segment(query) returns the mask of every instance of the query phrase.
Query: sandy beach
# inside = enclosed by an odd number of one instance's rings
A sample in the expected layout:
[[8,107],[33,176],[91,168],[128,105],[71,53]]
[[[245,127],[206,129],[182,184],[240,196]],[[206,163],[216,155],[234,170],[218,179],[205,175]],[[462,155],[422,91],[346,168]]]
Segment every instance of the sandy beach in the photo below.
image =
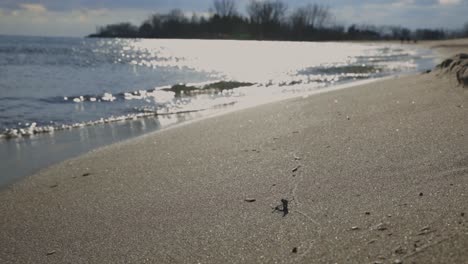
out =
[[[437,70],[430,73],[399,77],[341,90],[268,104],[179,126],[106,147],[46,169],[5,189],[0,192],[0,263],[468,263],[468,89],[461,86],[454,75]],[[418,44],[434,49],[445,58],[461,52],[468,53],[468,39],[439,42],[425,42]]]

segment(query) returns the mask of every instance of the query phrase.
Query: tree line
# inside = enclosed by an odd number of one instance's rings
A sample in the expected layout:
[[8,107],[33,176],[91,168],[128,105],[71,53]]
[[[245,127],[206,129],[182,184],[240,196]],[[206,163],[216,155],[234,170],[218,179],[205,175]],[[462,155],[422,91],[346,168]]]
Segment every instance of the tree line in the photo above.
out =
[[138,26],[128,23],[118,23],[97,28],[96,33],[88,37],[129,38],[150,38],[211,39],[267,40],[317,41],[334,40],[378,40],[382,39],[393,40],[433,40],[468,36],[468,23],[463,30],[455,31],[448,31],[440,29],[425,29],[411,30],[403,27],[391,26],[352,25],[348,27],[341,26],[334,23],[334,16],[328,7],[317,4],[308,4],[289,11],[287,5],[279,0],[251,0],[246,7],[246,15],[242,15],[238,10],[235,0],[214,0],[209,17],[195,14],[188,16],[178,8],[164,14],[155,13]]

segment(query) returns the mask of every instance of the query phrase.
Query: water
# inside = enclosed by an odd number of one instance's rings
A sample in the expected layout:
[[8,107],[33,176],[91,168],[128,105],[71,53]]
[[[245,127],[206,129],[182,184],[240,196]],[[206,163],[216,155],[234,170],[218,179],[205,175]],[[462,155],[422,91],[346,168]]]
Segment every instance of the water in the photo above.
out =
[[8,183],[15,179],[31,173],[40,168],[100,146],[159,129],[181,121],[235,108],[242,108],[304,94],[343,83],[429,69],[433,66],[433,57],[430,51],[396,45],[332,43],[278,42],[207,40],[141,40],[19,37],[0,36],[0,168],[3,172],[0,178],[0,185]]

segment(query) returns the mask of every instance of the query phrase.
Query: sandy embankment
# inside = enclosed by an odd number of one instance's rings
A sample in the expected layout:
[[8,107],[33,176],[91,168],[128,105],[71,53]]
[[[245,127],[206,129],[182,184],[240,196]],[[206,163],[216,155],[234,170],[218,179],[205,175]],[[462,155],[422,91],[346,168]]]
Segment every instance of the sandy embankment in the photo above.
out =
[[[289,263],[400,263],[465,263],[468,258],[468,116],[468,90],[458,86],[453,75],[435,72],[378,82],[343,90],[270,104],[200,121],[104,148],[45,170],[14,185],[0,193],[0,263]],[[288,215],[273,209],[281,204],[281,198],[288,201]]]

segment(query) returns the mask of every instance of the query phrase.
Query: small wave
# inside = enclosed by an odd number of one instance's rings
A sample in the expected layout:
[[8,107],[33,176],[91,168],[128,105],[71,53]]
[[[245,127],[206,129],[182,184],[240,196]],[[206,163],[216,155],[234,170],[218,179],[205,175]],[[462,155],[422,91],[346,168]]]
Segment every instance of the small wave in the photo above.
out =
[[[174,115],[191,113],[203,111],[210,109],[217,109],[234,105],[237,101],[225,98],[211,99],[193,104],[189,104],[190,95],[202,93],[209,93],[222,92],[241,87],[246,87],[254,85],[250,83],[230,81],[217,81],[186,85],[179,85],[158,87],[150,90],[144,90],[114,94],[106,93],[98,96],[90,95],[63,97],[54,97],[41,100],[51,103],[72,103],[95,102],[112,102],[116,100],[124,100],[145,99],[151,97],[156,98],[161,104],[150,107],[133,108],[133,112],[127,114],[105,118],[101,118],[97,120],[70,124],[51,124],[41,126],[34,122],[6,129],[0,133],[0,138],[6,139],[22,137],[29,137],[38,134],[54,133],[56,131],[66,130],[109,123],[131,120],[148,117]],[[177,92],[180,96],[184,94],[188,97],[174,100]]]
[[201,94],[211,94],[237,88],[253,86],[255,83],[232,81],[214,81],[208,82],[188,84],[177,84],[170,86],[164,86],[146,90],[141,90],[117,93],[116,94],[106,93],[98,95],[76,95],[57,97],[44,98],[40,101],[51,103],[72,103],[95,102],[110,102],[126,100],[143,100],[151,98],[158,102],[166,102],[171,100],[175,97],[180,97],[183,95],[191,96]]
[[110,93],[103,93],[105,94],[97,95],[88,95],[70,96],[66,96],[62,97],[58,96],[40,99],[40,101],[48,103],[56,104],[71,103],[94,102],[112,102],[118,99],[123,99],[123,95],[118,97],[117,97]]
[[387,55],[389,54],[381,55],[359,56],[356,56],[355,59],[360,61],[367,62],[379,62],[396,61],[404,59],[412,56],[412,54],[406,53],[395,53],[397,54]]
[[[149,109],[134,109],[140,112],[125,115],[113,116],[106,118],[101,118],[97,120],[85,122],[75,123],[68,125],[63,124],[59,125],[39,126],[34,122],[30,124],[28,122],[25,127],[21,128],[6,129],[2,132],[0,132],[0,139],[9,139],[25,137],[30,137],[39,134],[51,134],[57,131],[61,131],[93,126],[111,123],[135,120],[151,117],[175,115],[193,113],[208,110],[206,109],[190,109],[177,111],[175,110],[170,111],[167,109],[155,110],[153,111]],[[213,108],[220,108],[222,105],[217,105]],[[225,106],[232,105],[233,103],[223,105]]]
[[136,120],[140,118],[152,116],[156,116],[156,113],[139,113],[135,114],[130,114],[118,116],[116,117],[112,116],[107,118],[103,118],[93,121],[84,122],[67,125],[63,124],[61,125],[39,126],[34,122],[31,124],[27,124],[27,127],[19,128],[6,129],[0,133],[0,139],[2,138],[7,139],[23,137],[29,137],[38,134],[42,134],[53,133],[56,131],[68,130],[76,128],[80,128],[84,127],[110,123],[129,120]]
[[321,67],[317,67],[307,68],[303,70],[299,71],[299,74],[305,75],[318,74],[327,74],[331,75],[340,74],[363,74],[378,73],[384,70],[380,67],[372,65],[360,64],[362,65],[345,65],[341,66]]

